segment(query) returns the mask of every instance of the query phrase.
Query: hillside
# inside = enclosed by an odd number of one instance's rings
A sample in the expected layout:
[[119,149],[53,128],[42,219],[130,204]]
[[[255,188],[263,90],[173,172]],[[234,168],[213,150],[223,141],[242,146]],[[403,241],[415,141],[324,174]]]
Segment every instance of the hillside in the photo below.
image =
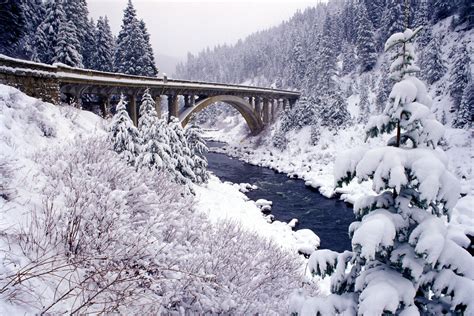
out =
[[316,249],[320,240],[313,234],[297,234],[288,224],[277,221],[269,224],[254,201],[250,201],[240,192],[238,185],[224,184],[213,176],[206,185],[194,186],[195,196],[189,195],[183,186],[176,184],[165,171],[136,169],[109,148],[106,138],[108,122],[92,113],[68,106],[57,106],[29,97],[12,87],[0,85],[0,231],[0,314],[83,313],[163,314],[179,312],[202,313],[286,313],[289,305],[280,301],[300,285],[305,262],[297,254],[299,247]]

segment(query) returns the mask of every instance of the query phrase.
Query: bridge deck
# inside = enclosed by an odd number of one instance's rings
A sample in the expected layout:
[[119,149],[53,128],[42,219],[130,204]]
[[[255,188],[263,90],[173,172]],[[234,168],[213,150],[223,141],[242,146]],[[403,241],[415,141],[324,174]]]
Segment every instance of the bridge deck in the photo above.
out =
[[76,68],[61,64],[50,65],[15,59],[0,54],[0,73],[10,73],[14,72],[17,75],[35,75],[51,77],[57,79],[61,85],[79,85],[94,86],[123,87],[143,89],[146,88],[160,90],[164,93],[172,91],[175,93],[190,92],[197,94],[201,92],[216,94],[222,94],[247,95],[276,98],[297,99],[301,96],[299,92],[293,91],[257,87],[245,85],[228,84],[182,80],[147,77],[105,72]]

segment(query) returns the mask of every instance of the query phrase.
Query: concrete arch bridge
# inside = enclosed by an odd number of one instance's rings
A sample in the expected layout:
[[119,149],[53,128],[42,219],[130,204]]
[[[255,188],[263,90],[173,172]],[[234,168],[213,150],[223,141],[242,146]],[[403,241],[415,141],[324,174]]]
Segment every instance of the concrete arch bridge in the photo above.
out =
[[77,102],[81,103],[84,95],[98,95],[101,100],[101,111],[105,115],[110,107],[111,96],[125,94],[129,100],[128,111],[132,120],[137,124],[138,118],[138,106],[137,101],[147,88],[155,100],[157,113],[161,116],[163,103],[167,105],[169,119],[173,116],[179,118],[184,127],[193,115],[215,103],[226,103],[237,109],[246,121],[252,134],[258,134],[266,125],[275,120],[281,110],[285,107],[291,107],[301,97],[299,92],[241,85],[225,84],[160,78],[137,76],[75,68],[60,64],[50,65],[15,59],[0,54],[0,83],[11,85],[34,97],[58,104],[61,100],[74,98]]

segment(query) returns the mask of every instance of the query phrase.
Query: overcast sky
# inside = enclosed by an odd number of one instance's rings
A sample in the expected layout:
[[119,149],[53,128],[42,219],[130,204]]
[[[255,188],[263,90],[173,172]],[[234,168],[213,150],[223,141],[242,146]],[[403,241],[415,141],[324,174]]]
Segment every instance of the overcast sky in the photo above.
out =
[[[180,0],[133,0],[138,16],[144,20],[151,35],[152,44],[156,54],[171,56],[181,59],[185,58],[187,52],[196,53],[207,47],[212,47],[218,44],[233,44],[240,38],[244,38],[253,32],[271,27],[291,17],[298,9],[302,10],[309,6],[313,6],[319,1],[297,0],[259,0],[247,1],[225,0],[200,1]],[[88,0],[88,5],[91,16],[96,20],[100,16],[107,15],[111,23],[112,31],[116,35],[120,29],[123,11],[128,0]]]

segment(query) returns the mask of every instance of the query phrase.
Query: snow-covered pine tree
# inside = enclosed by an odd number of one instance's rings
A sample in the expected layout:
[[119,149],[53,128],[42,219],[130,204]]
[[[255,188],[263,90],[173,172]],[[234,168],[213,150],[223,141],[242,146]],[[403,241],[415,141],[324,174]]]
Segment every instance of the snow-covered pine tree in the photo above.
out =
[[140,116],[138,121],[139,141],[140,150],[136,162],[136,166],[139,168],[144,168],[166,170],[172,169],[171,162],[171,149],[166,129],[167,127],[165,123],[162,119],[158,118],[155,107],[155,103],[148,90],[146,90],[142,97],[142,101],[140,107]]
[[76,33],[75,26],[70,20],[69,22],[63,21],[59,26],[59,31],[57,40],[57,44],[54,51],[55,54],[52,61],[55,63],[62,63],[74,67],[83,67],[81,54],[77,50],[78,45],[79,47],[79,42],[76,37]]
[[369,137],[397,130],[397,136],[385,147],[352,151],[337,160],[335,166],[335,178],[338,185],[349,182],[356,177],[361,181],[372,179],[373,189],[378,195],[364,197],[354,204],[355,221],[349,227],[353,251],[346,251],[341,254],[328,250],[314,251],[309,260],[309,268],[313,273],[321,275],[332,274],[331,290],[334,294],[323,300],[308,300],[292,309],[297,312],[316,314],[325,311],[336,314],[341,313],[368,315],[396,314],[427,315],[474,313],[474,304],[471,294],[474,289],[474,259],[464,248],[471,242],[464,233],[449,223],[449,214],[459,198],[460,186],[455,176],[448,171],[446,157],[437,145],[444,133],[444,127],[434,119],[430,109],[431,102],[424,84],[413,75],[415,70],[412,41],[417,32],[407,29],[402,33],[392,34],[385,46],[386,50],[398,50],[392,65],[392,77],[398,79],[390,95],[390,101],[382,115],[371,119],[367,131]]
[[193,163],[194,161],[193,171],[196,177],[196,183],[203,183],[207,182],[209,178],[209,174],[207,170],[208,163],[205,155],[209,151],[205,141],[203,137],[203,131],[198,125],[192,124],[185,129],[185,136],[192,155]]
[[433,20],[433,24],[449,16],[453,11],[453,1],[437,0],[431,0],[431,2],[430,6],[433,12],[432,16]]
[[384,5],[386,1],[387,0],[364,0],[360,2],[364,3],[368,13],[368,15],[371,20],[372,24],[375,29],[377,29],[381,26],[383,14]]
[[34,54],[35,46],[34,47],[35,34],[38,27],[44,19],[45,9],[42,0],[23,0],[21,3],[23,10],[23,14],[25,22],[26,28],[24,33],[16,48],[15,56],[21,58],[28,59],[32,59]]
[[347,102],[343,95],[342,91],[338,88],[336,88],[328,92],[317,97],[316,104],[318,104],[317,109],[317,117],[321,123],[320,122],[321,126],[329,127],[329,129],[338,130],[347,126],[351,121],[351,116],[347,108]]
[[472,75],[469,81],[464,90],[459,109],[456,114],[453,125],[458,128],[465,128],[469,129],[473,127],[474,117],[474,81]]
[[474,26],[474,2],[471,0],[459,0],[459,10],[458,8],[459,13],[458,24],[462,24],[465,23],[466,29],[469,30],[473,28]]
[[59,36],[60,25],[66,21],[66,17],[61,0],[47,0],[45,7],[45,17],[44,19],[36,31],[35,38],[35,50],[33,58],[35,61],[39,61],[45,63],[52,63],[54,58]]
[[86,68],[91,68],[95,45],[94,36],[94,23],[91,23],[88,16],[89,12],[88,11],[86,0],[62,0],[67,21],[71,22],[74,24],[76,32],[76,37],[78,41],[77,51],[81,54]]
[[446,68],[443,61],[442,57],[440,37],[436,36],[437,37],[432,38],[428,46],[424,50],[422,57],[422,61],[421,65],[423,78],[431,85],[438,81],[446,72]]
[[122,22],[122,27],[117,38],[114,57],[114,65],[115,71],[122,73],[136,75],[147,75],[151,72],[150,68],[152,63],[150,59],[150,52],[147,46],[141,24],[137,17],[135,8],[130,0],[129,1],[126,8],[124,11],[124,16]]
[[306,60],[303,47],[300,40],[296,38],[295,44],[291,51],[290,57],[288,61],[290,66],[288,77],[288,82],[289,86],[294,87],[300,87],[302,86],[306,69]]
[[342,69],[341,73],[342,75],[346,75],[352,73],[356,68],[356,62],[357,64],[356,55],[354,50],[354,46],[351,44],[347,44],[343,46],[342,53]]
[[23,36],[27,30],[27,22],[25,21],[24,8],[19,1],[8,0],[6,1],[2,1],[2,6],[0,9],[0,30],[1,28],[0,37],[0,54],[4,54],[11,55],[15,50],[17,44]]
[[133,165],[135,164],[136,157],[139,153],[139,149],[138,145],[139,141],[139,134],[137,129],[130,118],[126,109],[126,103],[124,95],[121,96],[120,100],[116,107],[116,111],[108,128],[108,139],[111,144],[111,148],[122,156],[128,164]]
[[178,119],[173,117],[169,125],[168,133],[169,139],[172,155],[171,160],[174,167],[173,170],[174,179],[177,183],[186,185],[190,185],[191,182],[196,182],[196,176],[193,171],[194,166],[194,162],[192,158],[192,154],[187,142],[182,126]]
[[381,70],[381,76],[379,80],[379,83],[377,87],[375,102],[375,107],[378,113],[382,113],[384,109],[390,93],[393,83],[392,79],[388,76],[382,74],[390,72],[389,71],[389,65],[386,54],[380,68]]
[[368,83],[367,81],[368,79],[364,76],[362,78],[359,90],[360,90],[359,113],[358,119],[357,121],[364,124],[367,123],[370,111],[369,91]]
[[416,37],[416,42],[418,50],[424,50],[428,45],[432,38],[432,32],[431,27],[429,27],[430,18],[429,13],[430,11],[428,5],[428,0],[422,0],[419,5],[419,9],[415,13],[413,25],[417,27],[420,26],[425,26]]
[[97,70],[111,72],[113,71],[113,62],[114,46],[114,42],[107,16],[106,18],[100,17],[97,22],[95,40],[96,38],[96,44],[95,55],[93,59],[93,64],[92,68]]
[[404,1],[398,0],[387,0],[385,8],[383,12],[381,23],[382,24],[380,41],[381,47],[383,44],[388,38],[393,33],[402,31],[404,28]]
[[453,110],[458,111],[461,101],[464,90],[468,82],[471,77],[470,68],[466,66],[470,64],[471,60],[465,43],[461,43],[456,50],[455,58],[453,67],[451,71],[450,78],[450,94],[453,100]]
[[155,59],[153,49],[150,40],[150,35],[147,30],[145,22],[142,20],[139,21],[140,29],[142,32],[146,50],[146,58],[147,56],[145,63],[145,75],[147,76],[154,77],[158,74],[158,70],[155,63]]
[[377,55],[375,37],[374,31],[372,23],[369,19],[366,8],[363,2],[360,2],[357,6],[357,10],[358,14],[357,19],[357,39],[356,43],[357,47],[357,54],[360,70],[361,73],[369,71],[373,69],[377,61]]

